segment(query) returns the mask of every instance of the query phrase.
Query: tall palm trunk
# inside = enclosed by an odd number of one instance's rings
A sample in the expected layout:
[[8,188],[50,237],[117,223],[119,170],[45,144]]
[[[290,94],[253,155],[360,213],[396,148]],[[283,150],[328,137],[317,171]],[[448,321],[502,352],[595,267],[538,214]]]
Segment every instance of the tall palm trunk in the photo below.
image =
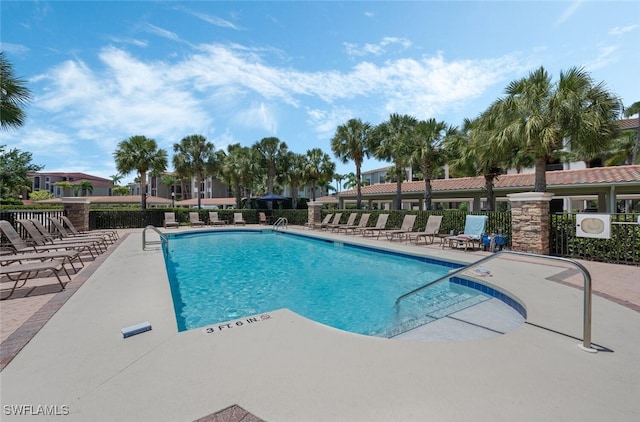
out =
[[487,210],[490,211],[494,211],[494,209],[495,197],[493,188],[494,186],[493,179],[494,181],[494,176],[492,175],[484,175],[485,181],[485,188],[487,192]]
[[146,171],[140,171],[140,175],[141,203],[141,207],[143,210],[147,208],[146,193]]
[[358,210],[362,208],[361,204],[362,200],[361,195],[362,197],[361,190],[361,167],[358,163],[356,166],[357,192],[357,200],[356,207]]
[[534,192],[546,192],[546,161],[547,163],[546,157],[535,157],[535,181]]
[[403,179],[402,174],[402,170],[403,169],[398,166],[396,166],[396,179],[397,177],[396,186],[396,203],[395,207],[397,211],[402,209],[402,183]]

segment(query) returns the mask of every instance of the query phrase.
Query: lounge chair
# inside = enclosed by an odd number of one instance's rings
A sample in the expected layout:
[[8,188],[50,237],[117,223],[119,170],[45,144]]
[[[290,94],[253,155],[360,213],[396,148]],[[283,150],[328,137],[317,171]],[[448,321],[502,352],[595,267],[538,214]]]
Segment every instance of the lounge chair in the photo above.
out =
[[[438,235],[443,217],[444,216],[433,215],[429,215],[424,232],[418,233],[408,233],[406,237],[407,241],[411,241],[418,244],[420,240],[424,238],[425,244],[429,243],[433,244],[436,236]],[[430,239],[430,242],[427,241]]]
[[470,247],[473,249],[476,242],[480,248],[481,237],[485,230],[486,222],[488,217],[479,215],[466,215],[464,233],[454,236],[447,236],[442,243],[442,248],[448,245],[450,248],[457,247],[455,248],[464,247],[465,251]]
[[6,238],[10,243],[16,254],[52,251],[68,250],[69,251],[81,253],[85,251],[89,252],[93,258],[94,256],[94,250],[91,245],[87,244],[79,245],[68,244],[56,245],[30,245],[20,237],[20,236],[13,226],[7,220],[0,220],[0,229]]
[[328,230],[329,228],[333,229],[335,227],[339,226],[339,224],[341,217],[342,213],[336,213],[333,218],[333,219],[330,223],[325,226],[320,228],[322,230]]
[[56,247],[60,249],[76,249],[80,251],[87,251],[95,258],[94,252],[97,254],[104,252],[103,245],[101,241],[94,239],[74,240],[76,239],[57,239],[47,232],[46,229],[41,223],[26,219],[19,219],[18,222],[22,225],[29,235],[34,246],[39,247],[43,246],[52,247]]
[[375,226],[359,230],[363,237],[372,236],[376,235],[376,238],[379,238],[380,234],[385,230],[386,225],[389,215],[390,214],[380,214],[377,221]]
[[400,229],[396,230],[389,230],[385,232],[385,234],[388,240],[392,241],[397,239],[400,240],[413,231],[413,226],[414,226],[417,215],[413,214],[406,214],[404,217],[403,222]]
[[338,231],[339,234],[340,230],[344,230],[345,234],[349,234],[349,231],[350,233],[355,235],[357,231],[366,228],[367,226],[370,215],[369,213],[366,213],[362,214],[360,219],[358,225],[349,225],[341,227]]
[[224,225],[223,226],[227,224],[227,222],[228,221],[219,219],[218,212],[209,212],[209,224],[213,226],[222,225]]
[[[56,277],[63,291],[65,287],[59,276],[59,272],[63,271],[69,280],[70,282],[71,279],[62,261],[56,260],[51,260],[47,261],[32,261],[23,263],[0,266],[0,276],[7,276],[14,284],[8,296],[1,298],[4,300],[10,297],[14,292],[16,288],[23,286],[32,275],[35,276],[42,271],[51,271]],[[22,285],[18,286],[18,283],[22,280]],[[24,281],[22,278],[23,274],[24,276]]]
[[244,221],[242,213],[234,213],[234,225],[246,225],[246,222]]
[[75,266],[73,262],[77,259],[80,263],[80,267],[84,266],[84,262],[82,260],[78,251],[74,250],[43,250],[39,252],[34,252],[31,248],[29,252],[14,253],[2,255],[0,255],[0,267],[14,263],[26,263],[30,261],[46,261],[54,259],[58,259],[62,261],[70,264],[76,274],[79,270]]
[[267,225],[268,223],[268,221],[265,213],[263,212],[259,212],[259,224]]
[[189,218],[190,226],[192,227],[196,226],[200,227],[204,227],[205,223],[201,220],[200,221],[199,213],[197,212],[189,212]]
[[324,218],[320,223],[305,223],[305,225],[312,229],[316,229],[316,228],[320,229],[324,227],[329,226],[328,225],[334,214],[326,214]]
[[351,213],[348,219],[346,224],[340,224],[330,227],[332,228],[332,232],[334,231],[339,232],[341,228],[354,226],[355,220],[357,217],[358,213]]
[[[49,219],[51,223],[55,228],[61,239],[80,241],[85,241],[94,240],[104,245],[105,251],[108,246],[108,243],[112,243],[110,235],[102,234],[93,235],[87,234],[78,234],[76,235],[66,230],[63,223],[59,220],[51,217]],[[36,219],[31,219],[32,222],[41,232],[47,229]]]
[[68,217],[62,215],[60,218],[65,226],[75,235],[81,234],[100,235],[108,235],[113,244],[119,238],[117,230],[92,230],[88,232],[81,231],[77,230]]
[[179,224],[176,220],[175,213],[173,212],[165,212],[164,215],[164,222],[163,224],[165,229],[173,227],[175,228],[179,228]]

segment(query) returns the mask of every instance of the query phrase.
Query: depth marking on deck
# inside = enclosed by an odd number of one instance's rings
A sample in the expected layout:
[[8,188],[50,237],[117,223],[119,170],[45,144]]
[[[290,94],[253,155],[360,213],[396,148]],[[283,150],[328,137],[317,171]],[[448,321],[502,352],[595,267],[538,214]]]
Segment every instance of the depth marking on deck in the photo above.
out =
[[245,318],[231,321],[227,323],[223,323],[216,325],[206,327],[202,328],[203,334],[212,334],[218,332],[225,331],[229,329],[246,326],[247,325],[271,319],[271,314],[263,314],[259,316]]

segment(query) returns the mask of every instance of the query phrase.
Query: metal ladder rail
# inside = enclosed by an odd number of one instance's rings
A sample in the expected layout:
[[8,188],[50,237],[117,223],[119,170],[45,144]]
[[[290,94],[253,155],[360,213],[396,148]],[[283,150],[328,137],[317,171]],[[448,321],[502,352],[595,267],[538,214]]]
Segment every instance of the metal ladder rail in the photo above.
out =
[[580,270],[583,275],[584,283],[583,316],[583,342],[577,346],[584,351],[592,353],[597,353],[597,349],[591,347],[592,302],[592,282],[590,273],[583,265],[576,261],[568,258],[559,257],[512,251],[500,251],[453,271],[441,277],[398,297],[395,303],[396,309],[401,301],[407,297],[450,278],[469,269],[496,258],[503,254],[525,256],[529,257],[561,261],[571,264]]
[[278,227],[283,227],[287,228],[288,226],[288,219],[285,217],[279,217],[273,225],[273,229],[276,230],[277,230]]
[[[166,245],[166,249],[168,252],[168,236],[162,232],[156,227],[152,225],[148,225],[143,229],[142,238],[142,244],[143,250],[147,250],[147,246],[151,245],[164,244]],[[160,240],[154,241],[146,241],[146,232],[149,228],[154,231],[160,236]]]

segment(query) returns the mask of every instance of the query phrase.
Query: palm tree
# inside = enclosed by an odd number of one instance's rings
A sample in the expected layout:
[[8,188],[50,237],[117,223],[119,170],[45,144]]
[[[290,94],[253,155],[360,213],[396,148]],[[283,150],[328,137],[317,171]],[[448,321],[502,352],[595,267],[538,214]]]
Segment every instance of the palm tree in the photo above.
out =
[[418,120],[408,115],[400,115],[395,113],[390,115],[390,119],[376,126],[372,135],[372,145],[373,155],[378,159],[393,162],[394,166],[392,176],[396,181],[396,198],[394,206],[398,210],[402,208],[402,182],[404,178],[405,169],[410,163],[411,152],[409,145],[409,140],[413,135]]
[[415,129],[412,134],[408,139],[410,162],[420,168],[425,185],[424,198],[424,202],[426,210],[432,210],[432,190],[431,181],[435,173],[444,163],[444,156],[442,147],[442,143],[445,137],[453,134],[455,130],[447,125],[444,121],[437,122],[434,118],[424,121],[420,121],[416,124]]
[[370,157],[370,137],[372,130],[371,125],[358,119],[350,119],[346,124],[338,126],[335,134],[331,141],[331,148],[335,156],[341,160],[343,164],[347,164],[350,160],[354,161],[356,168],[356,179],[357,197],[356,208],[361,210],[361,168],[364,158]]
[[307,158],[306,155],[292,152],[288,152],[286,161],[287,167],[285,174],[291,189],[292,201],[292,205],[293,209],[297,209],[298,192],[300,185],[304,183],[305,178],[305,170],[307,162]]
[[[358,183],[355,173],[351,172],[343,176],[345,181],[342,186],[343,188],[348,189],[355,189]],[[360,183],[361,186],[365,186],[369,185],[369,181],[367,180],[361,180]]]
[[216,155],[214,149],[214,144],[206,140],[205,136],[199,135],[189,135],[173,146],[174,153],[173,160],[173,165],[176,173],[182,177],[195,178],[198,190],[197,195],[197,208],[201,209],[201,184],[206,175],[211,175],[215,172],[216,164]]
[[0,51],[0,129],[8,130],[10,128],[17,128],[22,126],[26,119],[26,114],[23,109],[29,101],[31,96],[31,92],[25,85],[25,81],[15,76],[13,71],[13,67],[6,57],[4,52]]
[[495,197],[493,189],[495,181],[502,172],[502,163],[511,162],[510,151],[501,149],[501,145],[492,138],[496,133],[492,126],[493,122],[490,114],[485,113],[473,120],[465,119],[461,130],[457,135],[448,138],[447,147],[448,163],[454,171],[462,172],[466,176],[473,176],[482,175],[485,180],[485,188],[487,196],[487,209],[492,212],[495,208]]
[[[286,157],[287,149],[288,148],[285,142],[281,142],[277,137],[268,137],[262,139],[254,144],[253,147],[258,153],[260,157],[260,163],[267,171],[266,177],[267,185],[267,194],[273,194],[274,181],[283,174],[283,161]],[[270,210],[272,207],[272,202],[268,200],[268,206]]]
[[556,154],[564,145],[564,139],[574,149],[579,150],[586,155],[596,154],[606,150],[610,142],[617,134],[617,119],[622,108],[621,102],[617,97],[606,90],[603,83],[595,84],[589,74],[581,68],[572,68],[566,72],[561,72],[558,83],[553,84],[545,68],[541,67],[524,78],[510,83],[506,90],[507,97],[497,100],[489,109],[496,124],[494,140],[502,145],[502,150],[513,149],[514,144],[525,150],[535,158],[535,192],[542,192],[546,191],[546,164],[548,159]]
[[640,153],[640,101],[634,103],[629,107],[625,109],[624,113],[625,117],[629,118],[630,117],[638,113],[638,128],[636,131],[636,140],[635,145],[631,159],[631,164],[636,164],[638,160],[638,156]]
[[251,191],[258,173],[259,167],[257,153],[254,149],[247,147],[243,147],[239,143],[228,146],[227,153],[220,151],[218,161],[223,162],[219,168],[219,173],[229,185],[233,187],[236,200],[236,207],[241,209],[241,199],[243,191]]
[[303,174],[306,180],[311,183],[312,193],[312,200],[315,201],[316,197],[316,186],[328,183],[332,179],[335,169],[335,163],[332,162],[328,154],[324,153],[320,148],[313,148],[315,149],[308,150],[306,155],[307,157]]
[[86,180],[82,180],[80,184],[81,190],[81,195],[84,196],[89,196],[92,194],[93,190],[93,186],[91,182]]
[[163,149],[159,149],[155,140],[141,135],[135,135],[119,143],[116,150],[113,154],[118,172],[124,175],[128,174],[133,171],[137,171],[139,176],[141,191],[141,205],[142,209],[146,209],[146,179],[148,171],[159,172],[165,171],[167,164],[167,152]]

